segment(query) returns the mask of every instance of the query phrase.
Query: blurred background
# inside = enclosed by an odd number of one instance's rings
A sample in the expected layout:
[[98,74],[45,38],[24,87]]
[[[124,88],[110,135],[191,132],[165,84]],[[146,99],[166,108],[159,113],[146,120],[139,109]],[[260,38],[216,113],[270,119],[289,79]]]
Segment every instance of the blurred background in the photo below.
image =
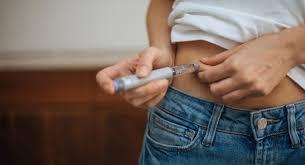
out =
[[129,57],[147,46],[147,39],[145,29],[145,16],[149,0],[135,0],[129,1],[112,0],[0,0],[0,165],[78,165],[113,164],[136,164],[141,147],[146,119],[146,111],[132,107],[119,97],[105,95],[100,92],[95,80],[95,76],[98,71],[118,61]]

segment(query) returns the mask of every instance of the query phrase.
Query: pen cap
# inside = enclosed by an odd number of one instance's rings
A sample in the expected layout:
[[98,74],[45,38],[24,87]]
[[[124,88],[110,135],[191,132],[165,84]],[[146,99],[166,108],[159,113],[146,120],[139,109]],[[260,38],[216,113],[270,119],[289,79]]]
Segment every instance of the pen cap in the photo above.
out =
[[117,80],[113,80],[114,90],[115,88],[115,93],[117,93],[124,90],[124,82],[120,79],[115,79]]

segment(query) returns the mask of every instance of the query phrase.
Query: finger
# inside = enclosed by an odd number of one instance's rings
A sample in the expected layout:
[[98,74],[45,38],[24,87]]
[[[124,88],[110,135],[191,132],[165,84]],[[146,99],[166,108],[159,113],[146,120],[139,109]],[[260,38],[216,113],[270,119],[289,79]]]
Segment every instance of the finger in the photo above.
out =
[[152,81],[145,85],[131,90],[129,91],[124,92],[122,95],[127,99],[135,98],[137,97],[141,97],[155,93],[161,92],[162,91],[167,88],[169,84],[169,80],[165,79],[160,79],[162,80],[156,80]]
[[225,61],[231,54],[229,54],[225,52],[226,53],[221,53],[221,54],[209,57],[207,57],[200,59],[201,62],[209,65],[216,65],[221,63]]
[[150,47],[150,48],[145,49],[144,51],[139,54],[139,58],[138,65],[136,69],[136,75],[139,77],[144,77],[148,75],[151,71],[153,69],[153,65],[156,61],[160,60],[161,55],[161,51],[155,48]]
[[[204,64],[200,62],[197,64],[199,65],[199,69],[197,73],[198,77],[201,79],[203,79],[204,74],[203,72],[206,70],[211,69],[209,68],[213,68],[211,66]],[[203,80],[202,80],[202,82],[206,82]]]
[[145,103],[144,104],[146,108],[150,108],[154,106],[160,102],[165,95],[166,93],[166,89],[165,91],[151,99]]
[[198,72],[198,74],[197,75],[201,82],[206,83],[208,82],[206,78],[205,77],[205,72]]
[[150,94],[143,97],[140,97],[127,99],[125,100],[134,106],[138,107],[142,107],[144,104],[146,102],[150,100],[160,94],[160,92],[155,92],[157,93]]
[[226,68],[226,65],[223,63],[209,68],[204,71],[205,72],[200,72],[199,71],[198,76],[202,82],[212,83],[230,77],[232,75],[232,71]]
[[200,62],[196,64],[200,65],[199,66],[198,74],[200,72],[202,72],[209,69],[210,68],[212,67],[209,65],[204,64]]
[[239,89],[241,90],[236,90],[229,93],[222,97],[223,101],[226,102],[230,102],[234,101],[239,100],[248,96],[251,94],[251,91],[247,89]]
[[115,78],[131,74],[135,72],[135,68],[139,59],[138,60],[138,56],[136,56],[130,58],[125,61],[125,60],[108,67],[103,69],[102,72],[103,72],[112,79],[116,79]]
[[114,72],[111,74],[107,74],[105,70],[103,70],[99,72],[98,73],[96,76],[96,80],[102,91],[108,94],[114,94],[115,92],[115,91],[111,77],[115,77],[118,73]]
[[210,85],[210,89],[212,94],[218,96],[223,96],[228,93],[238,89],[242,87],[240,83],[235,81],[235,79],[234,79],[230,77],[231,78],[227,78],[223,80],[213,83]]
[[203,57],[205,58],[200,59],[201,62],[209,65],[217,65],[223,62],[230,56],[238,51],[241,47],[242,46],[238,46],[238,47],[233,48],[216,55],[208,57]]
[[128,75],[134,72],[136,58],[132,58],[127,61],[123,61],[109,67],[105,68],[97,73],[96,76],[96,80],[99,86],[101,87],[102,91],[108,94],[114,94],[115,92],[115,91],[112,80],[118,77],[125,76],[123,75]]
[[127,59],[117,63],[104,69],[100,71],[96,74],[96,80],[100,87],[101,87],[102,91],[108,94],[114,94],[115,92],[115,90],[112,81],[113,80],[116,78],[123,76],[129,75],[134,73],[137,64],[138,58],[138,56],[134,56]]

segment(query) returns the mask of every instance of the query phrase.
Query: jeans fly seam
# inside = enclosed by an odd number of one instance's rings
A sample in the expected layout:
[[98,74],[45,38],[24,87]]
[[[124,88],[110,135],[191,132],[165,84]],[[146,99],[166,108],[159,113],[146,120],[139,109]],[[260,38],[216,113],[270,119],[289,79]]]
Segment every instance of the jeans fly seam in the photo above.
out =
[[217,131],[218,124],[222,114],[224,106],[222,105],[217,105],[215,104],[213,108],[213,112],[208,124],[208,128],[207,129],[206,134],[202,142],[202,144],[206,146],[210,146],[213,143],[216,131]]

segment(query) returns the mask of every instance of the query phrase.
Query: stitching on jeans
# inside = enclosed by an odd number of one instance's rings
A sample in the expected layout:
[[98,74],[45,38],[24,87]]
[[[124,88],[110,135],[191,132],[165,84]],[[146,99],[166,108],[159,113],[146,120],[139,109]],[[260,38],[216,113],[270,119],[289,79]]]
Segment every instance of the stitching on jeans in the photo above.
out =
[[207,128],[207,125],[200,124],[196,122],[191,121],[187,119],[181,117],[171,112],[160,106],[155,106],[164,112],[169,114],[170,115],[174,116],[182,120],[184,120],[191,123],[204,128]]
[[[204,99],[197,97],[191,95],[172,86],[168,86],[173,90],[175,90],[179,92],[179,94],[185,95],[183,96],[186,97],[191,97],[202,103],[215,104],[215,103],[209,100]],[[298,105],[304,104],[305,106],[305,99],[303,100],[302,100],[294,102],[288,104],[282,105],[277,106],[268,108],[263,108],[260,110],[259,111],[261,112],[270,111],[276,109],[283,108],[288,105],[293,104],[297,106]],[[252,113],[251,112],[251,110],[254,110],[252,109],[240,108],[229,106],[224,106],[230,108],[237,111],[248,112]],[[258,112],[258,111],[254,111],[257,112]]]
[[[201,127],[205,129],[207,128],[207,125],[203,125],[196,122],[191,121],[187,119],[185,119],[175,114],[174,114],[167,110],[162,107],[158,106],[155,106],[158,108],[166,113],[167,113],[174,116],[178,118],[186,121]],[[252,137],[251,136],[250,134],[246,134],[238,132],[233,131],[230,133],[235,134],[243,135],[248,136]],[[229,131],[217,128],[216,130],[218,131],[227,132],[231,132]]]
[[[156,112],[155,110],[155,112],[158,117],[164,118],[166,117],[162,117],[163,114],[159,114],[160,113],[165,113],[165,115],[170,115],[168,116],[174,117],[180,120],[182,120],[182,122],[188,122],[194,126],[195,127],[191,127],[186,125],[182,126],[188,128],[192,130],[197,130],[199,126],[200,127],[206,128],[208,126],[204,126],[194,122],[190,121],[187,119],[183,118],[178,115],[174,114],[167,110],[161,107],[155,106],[155,108],[156,108],[162,112]],[[158,115],[162,115],[160,116]],[[173,123],[175,123],[174,121]]]
[[[197,123],[181,117],[180,116],[173,113],[172,113],[164,108],[158,105],[155,107],[158,108],[164,112],[169,114],[170,115],[174,116],[182,120],[184,120],[191,123],[201,127],[205,129],[207,128],[207,126],[202,124]],[[252,134],[246,134],[234,131],[230,131],[222,129],[217,128],[217,131],[220,131],[226,133],[230,133],[239,135],[250,136],[251,138]],[[283,134],[288,132],[288,128],[286,131],[286,129],[282,129],[275,133],[272,133],[266,136],[263,137],[267,137],[272,136]],[[305,125],[301,126],[297,128],[298,131],[304,129],[305,129]]]
[[196,134],[194,138],[188,145],[182,146],[175,146],[159,143],[161,142],[158,142],[151,137],[148,133],[147,131],[145,135],[147,139],[149,142],[150,140],[151,145],[154,147],[162,149],[169,151],[177,151],[184,152],[189,151],[193,149],[198,145],[200,141],[199,141],[201,133],[201,131],[200,127]]
[[221,129],[216,129],[216,133],[219,132],[230,134],[236,135],[240,135],[249,137],[253,137],[249,134],[245,134],[237,132],[233,132]]
[[[154,123],[160,127],[164,129],[166,130],[164,131],[169,131],[169,132],[174,134],[180,136],[187,138],[191,140],[193,139],[196,133],[196,131],[189,128],[179,128],[181,129],[185,129],[185,131],[189,131],[192,132],[193,136],[191,137],[188,136],[184,133],[179,133],[163,125],[165,124],[162,122],[169,122],[166,124],[171,124],[176,126],[179,127],[183,127],[185,126],[181,126],[177,124],[167,121],[159,121],[161,120],[165,120],[158,116],[155,115],[157,114],[153,114],[152,117],[153,123]],[[161,118],[162,119],[155,119],[157,118]]]

